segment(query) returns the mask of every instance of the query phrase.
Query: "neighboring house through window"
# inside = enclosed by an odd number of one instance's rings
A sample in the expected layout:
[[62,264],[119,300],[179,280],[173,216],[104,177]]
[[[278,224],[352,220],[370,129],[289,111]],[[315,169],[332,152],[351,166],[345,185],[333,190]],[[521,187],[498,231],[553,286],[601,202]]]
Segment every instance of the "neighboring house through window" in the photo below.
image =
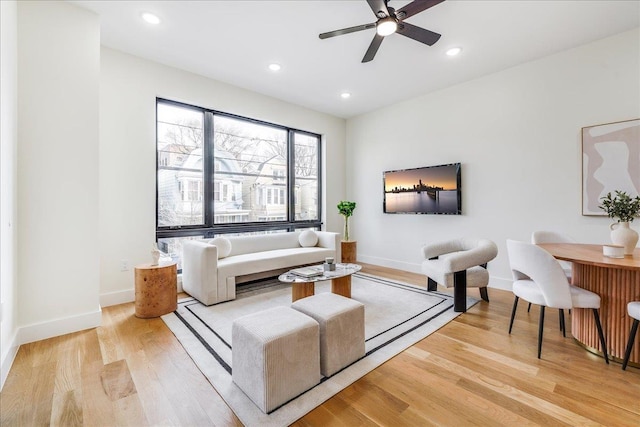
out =
[[157,225],[156,234],[160,247],[179,262],[182,239],[207,238],[222,234],[237,234],[293,231],[298,228],[320,228],[320,181],[320,135],[171,101],[157,99]]

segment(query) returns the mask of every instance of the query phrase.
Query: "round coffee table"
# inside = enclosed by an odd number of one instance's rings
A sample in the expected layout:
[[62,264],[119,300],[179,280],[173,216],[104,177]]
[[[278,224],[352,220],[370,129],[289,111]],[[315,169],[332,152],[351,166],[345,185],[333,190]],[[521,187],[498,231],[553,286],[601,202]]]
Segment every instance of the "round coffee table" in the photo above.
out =
[[337,263],[335,271],[324,271],[324,265],[322,264],[305,267],[305,269],[313,269],[322,273],[315,276],[307,277],[295,274],[296,268],[279,276],[278,279],[282,282],[292,284],[292,302],[315,294],[315,281],[331,280],[331,292],[340,295],[351,298],[351,275],[361,270],[361,266],[356,264]]

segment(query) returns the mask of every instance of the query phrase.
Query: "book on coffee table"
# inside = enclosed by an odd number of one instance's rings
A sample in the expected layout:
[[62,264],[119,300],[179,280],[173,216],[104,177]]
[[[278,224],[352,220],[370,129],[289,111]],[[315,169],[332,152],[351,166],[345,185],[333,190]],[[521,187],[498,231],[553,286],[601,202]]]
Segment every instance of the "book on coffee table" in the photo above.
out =
[[294,269],[289,272],[289,273],[302,277],[308,278],[323,275],[323,270],[321,269],[310,267],[301,267],[303,268]]

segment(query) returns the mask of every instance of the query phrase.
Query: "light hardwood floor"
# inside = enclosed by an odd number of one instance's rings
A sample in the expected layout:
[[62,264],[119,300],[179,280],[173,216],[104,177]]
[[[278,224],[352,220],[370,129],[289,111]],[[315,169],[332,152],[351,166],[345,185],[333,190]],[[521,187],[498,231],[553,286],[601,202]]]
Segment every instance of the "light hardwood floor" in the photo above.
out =
[[[569,337],[563,338],[558,328],[557,311],[549,309],[546,319],[542,360],[536,358],[538,309],[526,313],[526,304],[520,304],[512,335],[507,332],[512,300],[512,293],[490,289],[490,303],[480,302],[466,313],[365,376],[296,422],[296,426],[348,426],[369,425],[400,426],[585,425],[640,426],[640,369],[632,367],[623,372],[619,363],[606,365],[602,359],[585,351]],[[186,426],[234,426],[242,424],[199,371],[161,319],[139,319],[135,317],[133,303],[104,308],[102,327],[33,343],[21,347],[0,397],[0,414],[2,426],[60,425],[111,426],[179,425]],[[365,264],[365,272],[421,285],[426,281],[423,276]],[[477,290],[470,290],[470,295],[477,296]]]

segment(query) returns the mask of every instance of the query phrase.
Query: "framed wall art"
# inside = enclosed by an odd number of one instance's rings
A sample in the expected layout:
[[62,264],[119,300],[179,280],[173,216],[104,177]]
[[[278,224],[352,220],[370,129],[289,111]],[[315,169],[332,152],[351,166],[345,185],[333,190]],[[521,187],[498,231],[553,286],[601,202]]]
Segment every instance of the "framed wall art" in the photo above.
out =
[[640,194],[640,119],[630,120],[591,126],[582,128],[582,215],[607,215],[599,208],[600,198],[611,192],[618,190],[627,192],[630,196],[634,197]]

